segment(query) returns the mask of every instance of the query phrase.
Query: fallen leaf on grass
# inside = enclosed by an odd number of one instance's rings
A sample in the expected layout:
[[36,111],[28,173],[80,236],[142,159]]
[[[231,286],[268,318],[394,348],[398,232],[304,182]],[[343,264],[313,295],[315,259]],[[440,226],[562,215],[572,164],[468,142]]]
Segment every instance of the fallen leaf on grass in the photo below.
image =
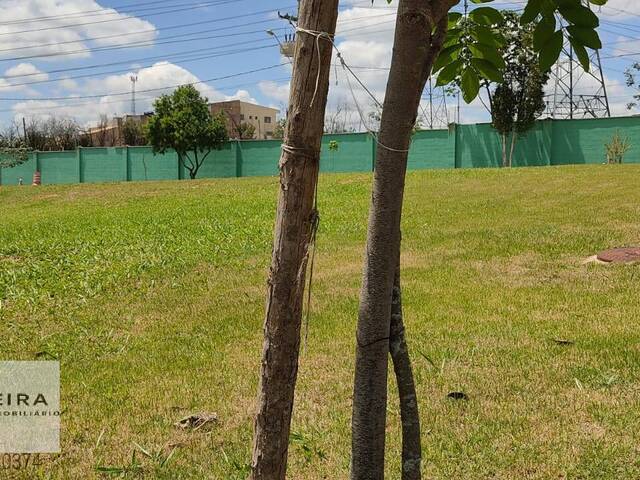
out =
[[192,414],[182,419],[175,423],[175,426],[179,428],[193,430],[191,431],[196,431],[206,426],[212,426],[218,422],[217,413],[212,413],[202,412],[200,413]]

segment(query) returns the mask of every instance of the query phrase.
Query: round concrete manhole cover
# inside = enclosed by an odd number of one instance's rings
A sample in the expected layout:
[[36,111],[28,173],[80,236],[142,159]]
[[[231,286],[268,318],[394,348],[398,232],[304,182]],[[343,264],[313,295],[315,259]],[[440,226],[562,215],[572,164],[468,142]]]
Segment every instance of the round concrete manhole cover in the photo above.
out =
[[598,253],[597,258],[598,260],[609,263],[623,263],[640,262],[640,247],[627,247],[623,248],[617,248],[608,250]]

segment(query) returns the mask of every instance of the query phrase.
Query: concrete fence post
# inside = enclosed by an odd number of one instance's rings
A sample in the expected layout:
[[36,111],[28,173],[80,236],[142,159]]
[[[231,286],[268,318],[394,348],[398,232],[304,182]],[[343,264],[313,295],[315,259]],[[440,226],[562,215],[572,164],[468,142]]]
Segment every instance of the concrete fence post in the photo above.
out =
[[124,149],[125,156],[126,174],[126,182],[130,182],[132,178],[132,168],[129,147],[127,144]]
[[461,157],[459,153],[459,124],[454,123],[452,128],[454,132],[454,169],[462,168],[461,161]]
[[78,146],[77,151],[78,173],[79,171],[79,183],[85,183],[85,171],[82,153],[82,147]]
[[243,175],[243,161],[241,141],[239,139],[235,141],[235,145],[236,173],[236,177],[242,177]]

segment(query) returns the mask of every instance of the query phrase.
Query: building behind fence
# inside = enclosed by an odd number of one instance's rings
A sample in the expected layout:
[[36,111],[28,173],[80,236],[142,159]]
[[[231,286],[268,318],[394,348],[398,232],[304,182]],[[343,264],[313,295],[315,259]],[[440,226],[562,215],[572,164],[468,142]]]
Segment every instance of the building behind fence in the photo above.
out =
[[[55,152],[33,152],[28,162],[12,168],[0,169],[0,185],[18,185],[21,179],[26,184],[31,183],[34,172],[40,171],[43,184],[83,183],[122,181],[171,180],[188,178],[185,169],[181,167],[174,152],[154,156],[150,147],[116,147],[112,148],[84,148],[73,151]],[[540,120],[535,128],[517,143],[513,166],[541,166],[575,164],[600,164],[606,162],[605,144],[617,133],[629,139],[631,148],[624,158],[624,163],[640,163],[640,117],[621,117],[608,119],[568,120]],[[501,163],[501,146],[499,136],[489,123],[472,125],[452,125],[449,130],[430,130],[417,132],[413,138],[409,155],[409,169],[498,167]],[[222,150],[213,152],[198,172],[198,178],[264,176],[277,175],[281,141],[277,140],[233,141],[226,144]],[[380,148],[368,133],[324,135],[321,156],[321,172],[363,172],[372,171],[376,148]],[[335,140],[338,144],[338,151],[329,151],[328,143]]]

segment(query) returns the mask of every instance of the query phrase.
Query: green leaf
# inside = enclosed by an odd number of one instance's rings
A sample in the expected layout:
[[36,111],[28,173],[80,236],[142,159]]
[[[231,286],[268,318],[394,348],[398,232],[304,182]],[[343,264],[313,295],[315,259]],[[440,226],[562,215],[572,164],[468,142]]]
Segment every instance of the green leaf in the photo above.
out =
[[442,50],[434,63],[432,69],[433,74],[438,71],[448,64],[452,62],[458,58],[462,46],[459,42]]
[[497,83],[503,82],[504,78],[502,74],[492,63],[487,61],[488,60],[474,58],[471,61],[472,64],[484,79]]
[[558,29],[550,38],[548,42],[544,45],[540,51],[540,57],[539,62],[541,72],[548,72],[557,60],[562,50],[564,39],[563,31]]
[[504,45],[505,41],[504,36],[498,32],[491,29],[487,27],[480,25],[472,25],[469,30],[472,36],[476,39],[481,43],[492,46],[499,47]]
[[452,82],[459,74],[462,67],[462,60],[457,60],[445,66],[439,73],[437,77],[436,87],[443,86]]
[[570,35],[569,39],[576,55],[579,61],[586,72],[589,72],[590,66],[590,61],[589,56],[586,50],[583,45],[578,42],[572,37]]
[[503,19],[502,15],[499,11],[494,8],[490,7],[480,7],[473,10],[469,13],[469,18],[478,23],[486,25],[494,25],[502,23]]
[[607,0],[589,0],[589,2],[596,5],[601,6],[605,5],[607,2]]
[[465,102],[470,104],[477,96],[479,91],[480,85],[479,77],[473,69],[467,68],[462,75],[460,88],[461,88]]
[[549,40],[555,32],[555,21],[553,24],[545,20],[541,20],[538,24],[535,29],[533,35],[533,46],[535,51],[540,51]]
[[448,15],[448,24],[449,28],[451,28],[455,26],[459,21],[462,17],[462,14],[458,12],[450,12]]
[[541,13],[542,9],[543,0],[529,0],[520,19],[521,25],[526,25],[530,23]]
[[469,45],[469,49],[472,53],[475,58],[479,58],[487,60],[499,69],[503,69],[505,66],[504,60],[497,49],[491,46],[479,43]]
[[566,8],[560,5],[559,10],[564,19],[573,24],[581,27],[594,28],[599,27],[599,20],[596,14],[587,7],[580,5],[570,8]]
[[570,34],[573,37],[584,46],[588,47],[592,49],[601,49],[602,45],[598,33],[594,29],[582,27],[574,26],[567,26],[567,30]]

